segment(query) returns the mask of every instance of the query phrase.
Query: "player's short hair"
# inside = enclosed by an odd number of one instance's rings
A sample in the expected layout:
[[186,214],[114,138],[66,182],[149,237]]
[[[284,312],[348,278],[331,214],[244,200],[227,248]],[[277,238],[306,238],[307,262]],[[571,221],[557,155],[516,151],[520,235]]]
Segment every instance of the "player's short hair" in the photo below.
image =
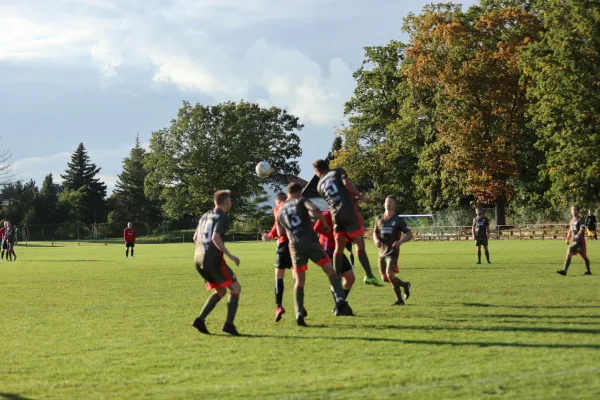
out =
[[572,205],[572,208],[574,208],[578,211],[580,211],[580,209],[579,205]]
[[219,190],[215,192],[214,197],[214,202],[218,205],[224,205],[227,200],[230,199],[231,195],[231,191],[229,190]]
[[303,188],[301,184],[297,182],[293,182],[288,185],[288,193],[290,194],[294,194],[301,193]]
[[313,168],[321,172],[325,172],[329,170],[329,165],[327,161],[322,159],[319,159],[312,163]]
[[385,200],[389,200],[388,199],[395,201],[393,202],[396,202],[396,200],[395,196],[391,195],[388,195]]
[[281,192],[278,192],[275,197],[277,201],[283,202],[287,199],[287,195],[285,193]]

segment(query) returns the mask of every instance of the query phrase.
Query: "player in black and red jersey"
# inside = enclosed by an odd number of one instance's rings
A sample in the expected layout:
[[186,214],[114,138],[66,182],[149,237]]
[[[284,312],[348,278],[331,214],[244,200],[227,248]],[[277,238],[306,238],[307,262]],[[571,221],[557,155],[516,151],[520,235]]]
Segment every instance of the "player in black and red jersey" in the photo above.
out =
[[343,255],[347,237],[356,244],[358,258],[366,274],[364,283],[383,287],[383,282],[373,275],[368,257],[365,250],[364,234],[365,230],[363,220],[356,207],[355,199],[369,203],[371,201],[360,193],[342,168],[330,169],[327,160],[317,160],[313,164],[316,175],[320,178],[317,189],[319,193],[327,202],[333,218],[335,239],[336,243],[334,254],[334,266],[337,273],[341,275],[343,264]]
[[[292,268],[292,263],[289,246],[289,241],[285,232],[281,232],[281,236],[278,235],[277,228],[277,215],[281,205],[287,200],[287,195],[282,192],[278,192],[275,198],[275,205],[274,212],[275,220],[272,228],[270,232],[263,234],[262,239],[265,241],[277,238],[277,246],[275,262],[275,301],[276,305],[275,312],[275,322],[279,322],[286,311],[283,305],[284,281],[285,271]],[[308,316],[306,311],[304,308],[303,313],[304,317]]]
[[579,206],[575,205],[571,207],[572,218],[569,224],[569,230],[567,234],[566,242],[569,246],[568,248],[563,270],[558,270],[557,273],[561,275],[566,276],[570,265],[572,256],[580,254],[585,263],[586,270],[585,275],[591,275],[590,262],[589,258],[587,257],[587,253],[585,235],[586,226],[584,221],[580,214],[580,210]]

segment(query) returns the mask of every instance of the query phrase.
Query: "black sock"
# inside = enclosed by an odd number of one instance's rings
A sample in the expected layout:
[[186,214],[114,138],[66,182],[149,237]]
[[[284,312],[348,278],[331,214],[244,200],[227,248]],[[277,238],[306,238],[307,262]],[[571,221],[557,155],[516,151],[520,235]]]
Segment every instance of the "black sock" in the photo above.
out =
[[341,280],[341,278],[337,275],[335,274],[331,276],[330,275],[329,279],[335,295],[334,297],[336,298],[336,303],[342,300],[344,300],[344,291],[342,287]]
[[337,301],[336,295],[332,287],[330,287],[330,291],[334,300],[334,302],[338,302]]
[[237,312],[239,300],[239,294],[230,294],[228,305],[226,324],[233,324]]
[[341,255],[334,254],[333,264],[336,274],[338,274],[340,277],[342,272],[343,266],[343,256]]
[[276,278],[275,283],[275,295],[276,305],[278,306],[282,306],[282,301],[284,289],[284,281],[285,280]]
[[5,251],[3,250],[2,249],[1,255],[1,259],[4,260],[4,255]]
[[199,319],[203,320],[207,318],[207,317],[212,311],[221,299],[217,294],[213,294],[213,295],[209,297],[204,305],[198,318]]
[[479,263],[481,260],[481,251],[479,248],[477,252],[477,256]]
[[485,253],[485,255],[488,262],[490,261],[489,249],[488,251],[486,248]]
[[130,256],[129,255],[129,250],[127,247],[126,252],[126,257]]
[[304,288],[302,287],[300,288],[295,288],[295,305],[296,317],[301,316],[303,315],[304,305]]
[[132,247],[131,252],[131,256],[133,259],[134,254],[134,250]]
[[372,278],[373,276],[369,260],[365,251],[359,251],[358,253],[358,257],[361,264],[367,276],[367,277]]
[[591,272],[590,266],[590,262],[589,258],[585,257],[587,258],[584,259],[585,265],[587,272]]
[[403,301],[401,289],[402,285],[403,287],[403,282],[399,279],[395,277],[391,282],[393,286],[394,293],[396,294],[397,298],[399,301]]
[[564,270],[565,272],[569,270],[568,269],[571,263],[571,259],[570,257],[566,259],[564,265]]
[[351,251],[350,253],[350,259],[351,265],[353,265],[354,267],[355,261],[354,255]]
[[15,252],[14,251],[13,249],[12,254],[14,259],[16,260],[17,257]]
[[350,291],[350,289],[344,289],[345,297],[345,299],[347,299],[349,295]]

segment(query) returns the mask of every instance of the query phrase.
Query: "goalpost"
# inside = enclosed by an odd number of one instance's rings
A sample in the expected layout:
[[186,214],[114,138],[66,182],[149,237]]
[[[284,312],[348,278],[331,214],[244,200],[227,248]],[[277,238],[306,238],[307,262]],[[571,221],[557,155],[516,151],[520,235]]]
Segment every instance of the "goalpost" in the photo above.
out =
[[411,229],[417,231],[415,234],[415,239],[423,238],[433,238],[437,236],[437,233],[435,229],[435,225],[434,214],[399,214],[399,217],[404,218]]

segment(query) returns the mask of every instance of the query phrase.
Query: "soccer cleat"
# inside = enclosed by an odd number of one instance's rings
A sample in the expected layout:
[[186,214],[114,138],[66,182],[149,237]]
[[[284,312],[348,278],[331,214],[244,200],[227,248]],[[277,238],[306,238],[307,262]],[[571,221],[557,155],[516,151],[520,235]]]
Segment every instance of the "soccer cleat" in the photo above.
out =
[[582,275],[592,275],[591,271],[587,271]]
[[279,322],[282,318],[283,314],[286,312],[283,306],[276,306],[275,313],[275,322]]
[[566,276],[567,274],[567,272],[563,270],[560,270],[556,271],[557,273],[563,276]]
[[14,257],[14,260],[12,261],[16,261],[17,260],[17,256],[16,255],[12,256]]
[[334,314],[336,316],[354,316],[353,311],[349,305],[346,301],[340,301],[336,306]]
[[381,282],[378,278],[374,276],[370,277],[365,276],[364,281],[365,284],[369,285],[373,285],[379,287],[380,287],[384,286],[383,282]]
[[297,325],[303,327],[307,327],[307,325],[304,320],[304,317],[302,315],[298,315],[296,319]]
[[210,335],[210,333],[207,329],[204,320],[197,318],[193,321],[192,326],[194,327],[200,332],[204,334]]
[[404,306],[405,304],[406,303],[402,300],[397,300],[396,302],[391,305],[394,306]]
[[403,288],[404,286],[405,295],[405,299],[408,299],[410,296],[410,291],[411,283],[409,282],[405,282]]
[[481,264],[481,261],[477,261],[477,262],[474,263],[476,264]]
[[492,264],[492,262],[491,261],[487,261],[487,264]]
[[239,332],[237,330],[234,324],[231,324],[225,323],[222,329],[222,331],[229,334],[233,336],[241,336]]

